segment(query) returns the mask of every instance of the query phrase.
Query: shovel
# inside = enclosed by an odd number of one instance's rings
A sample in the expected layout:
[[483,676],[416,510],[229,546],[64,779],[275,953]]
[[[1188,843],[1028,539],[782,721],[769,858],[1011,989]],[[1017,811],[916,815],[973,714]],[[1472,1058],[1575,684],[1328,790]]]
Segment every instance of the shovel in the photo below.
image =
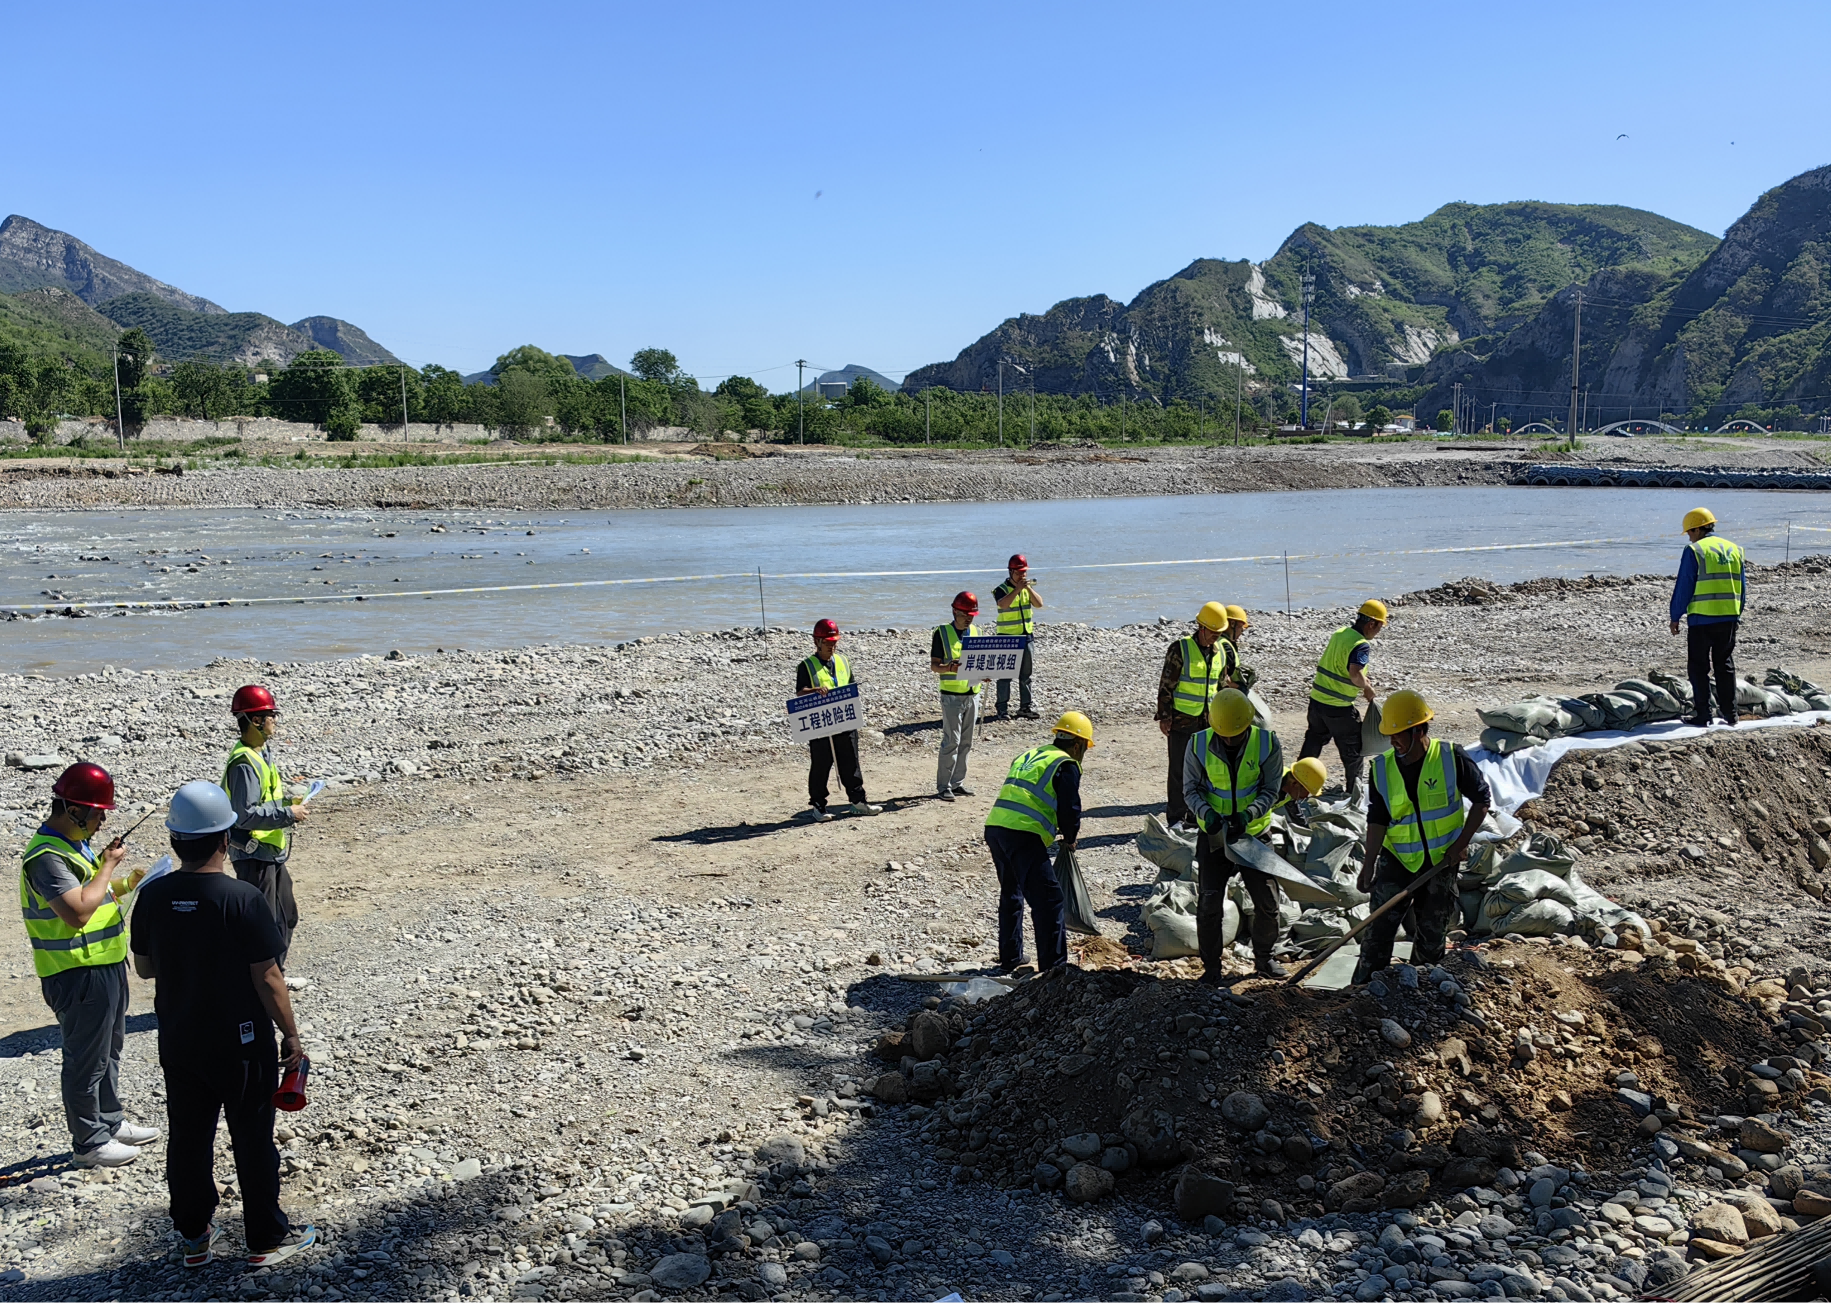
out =
[[1420,889],[1453,862],[1447,859],[1419,875],[1410,885],[1355,926],[1343,936],[1327,946],[1300,970],[1287,980],[1286,985],[1294,985],[1299,983],[1378,919],[1391,911],[1408,903]]

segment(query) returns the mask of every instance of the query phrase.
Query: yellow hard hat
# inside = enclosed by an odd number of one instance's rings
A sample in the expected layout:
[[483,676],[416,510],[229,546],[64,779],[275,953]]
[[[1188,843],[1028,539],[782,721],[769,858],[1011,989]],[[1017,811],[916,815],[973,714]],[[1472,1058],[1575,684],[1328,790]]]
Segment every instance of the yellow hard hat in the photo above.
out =
[[1388,621],[1389,615],[1387,606],[1381,601],[1377,599],[1369,599],[1360,606],[1358,612],[1361,616],[1384,622]]
[[1250,627],[1250,622],[1245,609],[1236,605],[1230,604],[1225,607],[1228,620],[1232,622],[1238,622],[1243,626]]
[[1692,529],[1717,524],[1717,519],[1708,508],[1698,507],[1687,512],[1683,518],[1682,529],[1687,532]]
[[1425,698],[1418,692],[1408,689],[1402,689],[1392,693],[1382,705],[1380,731],[1383,735],[1390,736],[1427,722],[1434,718],[1434,712]]
[[1225,628],[1229,619],[1228,608],[1218,602],[1209,601],[1201,608],[1197,617],[1197,622],[1202,628],[1212,631],[1219,631]]
[[1326,770],[1322,761],[1314,757],[1308,757],[1299,760],[1292,766],[1291,773],[1311,796],[1315,796],[1324,787],[1326,780]]
[[1252,723],[1254,716],[1254,708],[1246,695],[1237,689],[1230,688],[1222,691],[1210,702],[1208,713],[1209,726],[1221,737],[1234,737],[1246,731]]
[[1091,721],[1084,713],[1077,711],[1069,711],[1062,714],[1055,723],[1054,732],[1058,735],[1071,736],[1085,741],[1090,748],[1094,745],[1094,735]]

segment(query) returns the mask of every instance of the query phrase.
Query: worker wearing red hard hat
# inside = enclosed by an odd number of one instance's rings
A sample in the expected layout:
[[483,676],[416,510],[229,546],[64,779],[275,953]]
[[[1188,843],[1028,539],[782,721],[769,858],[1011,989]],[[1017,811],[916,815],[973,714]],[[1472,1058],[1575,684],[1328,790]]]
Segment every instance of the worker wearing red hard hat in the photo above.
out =
[[[849,812],[856,815],[874,815],[882,812],[882,807],[868,802],[860,765],[856,729],[811,740],[808,785],[810,809],[804,817],[816,822],[833,818],[828,809],[828,778],[835,764],[851,804]],[[814,653],[798,664],[796,695],[829,690],[856,682],[848,662],[836,652],[841,632],[833,619],[820,619],[813,628]]]
[[[994,589],[993,597],[998,611],[996,628],[999,635],[1034,637],[1035,624],[1033,610],[1042,608],[1044,604],[1039,594],[1029,582],[1029,569],[1026,555],[1019,553],[1008,557],[1008,578]],[[1018,675],[1019,693],[1018,718],[1033,719],[1041,718],[1034,708],[1031,684],[1033,659],[1031,645],[1026,645]],[[1009,717],[1011,679],[998,679],[996,694],[997,719],[1003,720]]]
[[280,771],[268,755],[268,746],[279,731],[279,709],[273,693],[263,685],[246,685],[236,690],[230,706],[241,736],[228,756],[221,786],[228,793],[238,820],[229,833],[230,859],[237,877],[259,888],[278,922],[283,944],[276,961],[283,967],[292,935],[299,918],[289,866],[292,827],[308,819],[307,805],[298,798],[286,798]]
[[951,622],[936,626],[931,637],[931,671],[939,676],[942,733],[937,770],[937,796],[944,801],[954,801],[957,795],[973,795],[966,785],[968,759],[973,743],[980,684],[970,684],[959,676],[963,654],[961,638],[979,634],[972,617],[979,612],[979,601],[972,591],[962,591],[953,598]]
[[44,998],[58,1019],[62,1043],[62,1095],[75,1163],[84,1166],[120,1166],[138,1158],[141,1146],[158,1138],[159,1130],[126,1123],[119,1093],[119,1076],[129,998],[126,963],[128,943],[125,921],[109,883],[126,851],[116,838],[98,856],[90,845],[115,805],[115,784],[106,770],[90,762],[80,762],[67,767],[53,785],[50,815],[25,848],[20,887],[21,908]]

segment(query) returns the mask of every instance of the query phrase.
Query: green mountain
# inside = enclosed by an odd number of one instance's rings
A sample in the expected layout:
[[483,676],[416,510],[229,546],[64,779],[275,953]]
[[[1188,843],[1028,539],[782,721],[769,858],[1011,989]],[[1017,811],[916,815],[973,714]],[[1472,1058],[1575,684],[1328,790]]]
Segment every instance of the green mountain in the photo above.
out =
[[102,254],[79,239],[15,214],[0,222],[0,292],[15,293],[23,290],[50,287],[66,290],[92,306],[125,294],[145,292],[193,311],[218,314],[226,310],[208,300],[190,294]]
[[16,344],[30,354],[71,357],[90,372],[108,365],[119,328],[66,289],[47,287],[0,295],[0,341]]
[[260,313],[205,313],[190,311],[148,292],[137,292],[103,302],[96,310],[123,329],[138,327],[146,331],[161,358],[171,363],[201,356],[217,362],[251,366],[268,358],[282,362],[318,346],[311,337]]
[[1656,215],[1623,207],[1522,202],[1495,205],[1449,204],[1419,222],[1394,227],[1298,228],[1264,265],[1201,259],[1123,305],[1103,295],[1064,301],[1042,315],[1013,317],[949,362],[922,368],[904,380],[911,392],[938,383],[957,390],[995,388],[1001,358],[1007,387],[1042,391],[1159,401],[1232,398],[1239,366],[1258,388],[1297,380],[1302,366],[1301,289],[1305,269],[1314,277],[1309,364],[1313,380],[1374,376],[1402,380],[1448,343],[1509,328],[1534,316],[1560,288],[1609,268],[1689,269],[1715,246],[1713,236]]

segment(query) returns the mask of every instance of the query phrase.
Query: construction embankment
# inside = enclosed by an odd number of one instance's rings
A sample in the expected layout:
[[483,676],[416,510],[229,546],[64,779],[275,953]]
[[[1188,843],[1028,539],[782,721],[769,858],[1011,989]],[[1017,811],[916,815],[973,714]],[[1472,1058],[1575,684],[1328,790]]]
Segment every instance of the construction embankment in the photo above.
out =
[[[121,776],[124,820],[221,764],[234,686],[268,681],[284,704],[283,772],[337,780],[299,836],[295,864],[304,919],[289,966],[315,1071],[311,1108],[282,1122],[287,1208],[327,1230],[327,1248],[276,1273],[184,1272],[173,1259],[157,1151],[120,1172],[71,1173],[57,1096],[58,1050],[21,941],[0,990],[0,1135],[10,1159],[0,1201],[0,1296],[477,1297],[1176,1297],[1609,1297],[1676,1288],[1711,1262],[1757,1258],[1831,1209],[1830,1077],[1831,933],[1824,904],[1831,727],[1748,729],[1566,760],[1521,817],[1579,851],[1584,877],[1653,924],[1638,948],[1594,949],[1568,939],[1487,943],[1376,991],[1313,994],[1242,981],[1232,997],[1197,990],[1192,961],[1149,962],[1138,907],[1156,874],[1132,845],[1143,813],[1162,802],[1163,741],[1148,717],[1163,650],[1181,627],[1042,627],[1036,676],[1043,710],[1091,706],[1101,738],[1087,768],[1082,861],[1105,940],[1080,945],[1081,968],[969,1006],[895,974],[975,968],[992,950],[994,883],[979,829],[1007,758],[1037,740],[1035,724],[989,725],[973,757],[973,800],[933,801],[935,714],[925,632],[859,631],[846,644],[872,696],[864,774],[883,816],[802,825],[806,769],[775,715],[805,643],[789,630],[329,663],[217,662],[191,671],[0,679],[0,748],[25,758],[88,753]],[[1664,627],[1665,580],[1479,585],[1401,603],[1376,649],[1375,680],[1432,694],[1442,735],[1473,741],[1476,705],[1533,691],[1580,692],[1683,659]],[[1825,681],[1831,574],[1819,558],[1761,575],[1739,656]],[[1293,751],[1313,655],[1340,612],[1258,618],[1247,650]],[[132,1117],[162,1114],[149,988],[136,981],[123,1090]],[[0,772],[0,846],[15,856],[37,821],[51,768]]]
[[[1548,455],[1526,442],[1405,440],[1271,446],[1040,447],[1032,450],[854,449],[770,444],[647,445],[627,450],[650,459],[636,463],[529,465],[530,461],[626,450],[573,444],[493,445],[489,453],[501,463],[370,467],[337,466],[334,459],[419,452],[431,457],[479,453],[442,444],[291,444],[250,440],[225,458],[220,447],[183,474],[165,474],[113,460],[54,458],[0,461],[0,510],[228,506],[527,510],[1042,500],[1307,489],[1511,484]],[[1746,470],[1824,471],[1815,439],[1593,439],[1576,452],[1555,454],[1574,467],[1691,466]],[[286,466],[245,464],[273,457],[289,459]]]

